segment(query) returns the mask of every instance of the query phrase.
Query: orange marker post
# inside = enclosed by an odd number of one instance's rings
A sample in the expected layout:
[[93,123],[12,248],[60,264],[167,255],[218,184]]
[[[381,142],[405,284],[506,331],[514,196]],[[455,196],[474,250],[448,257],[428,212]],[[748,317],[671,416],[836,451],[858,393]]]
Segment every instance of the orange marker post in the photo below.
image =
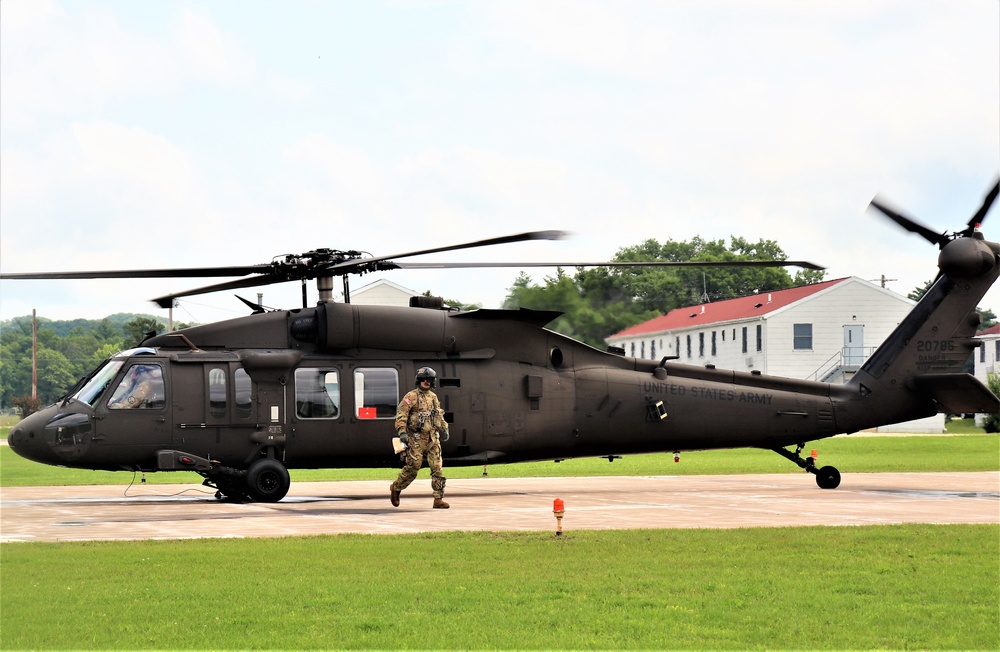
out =
[[557,527],[556,536],[562,536],[562,519],[564,515],[564,502],[561,498],[556,498],[553,503],[553,513],[557,520]]

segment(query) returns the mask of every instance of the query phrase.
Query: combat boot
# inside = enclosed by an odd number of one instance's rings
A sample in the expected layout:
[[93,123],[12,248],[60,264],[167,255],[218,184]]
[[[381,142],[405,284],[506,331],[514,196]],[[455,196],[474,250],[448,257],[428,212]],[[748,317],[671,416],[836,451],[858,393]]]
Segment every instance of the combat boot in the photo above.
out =
[[441,498],[434,497],[433,508],[438,509],[447,509],[451,506]]
[[390,485],[390,502],[394,507],[398,507],[400,504],[400,491],[395,489],[394,485]]

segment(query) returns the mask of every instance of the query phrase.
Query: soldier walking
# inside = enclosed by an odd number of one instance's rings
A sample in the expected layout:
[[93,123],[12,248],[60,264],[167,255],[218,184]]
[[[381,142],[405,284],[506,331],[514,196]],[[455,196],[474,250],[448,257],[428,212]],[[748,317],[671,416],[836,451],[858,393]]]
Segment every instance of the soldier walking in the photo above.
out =
[[435,384],[436,373],[431,367],[422,367],[417,371],[415,380],[416,388],[405,395],[398,406],[395,422],[396,434],[407,447],[405,453],[405,465],[390,487],[390,501],[393,506],[399,506],[401,492],[416,478],[425,457],[431,471],[434,502],[432,508],[445,509],[451,506],[442,499],[446,480],[442,473],[441,441],[447,441],[450,435],[438,398],[432,390]]

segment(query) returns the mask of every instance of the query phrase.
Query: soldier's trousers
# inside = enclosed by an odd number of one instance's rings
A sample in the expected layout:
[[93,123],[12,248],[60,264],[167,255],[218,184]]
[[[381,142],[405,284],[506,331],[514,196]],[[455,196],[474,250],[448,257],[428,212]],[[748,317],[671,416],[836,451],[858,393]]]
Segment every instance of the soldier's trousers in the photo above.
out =
[[405,452],[405,465],[392,485],[394,490],[402,492],[416,478],[425,458],[431,473],[432,479],[431,484],[434,498],[442,498],[446,480],[442,473],[443,466],[440,443],[436,436],[419,435],[409,435],[407,442],[407,448]]

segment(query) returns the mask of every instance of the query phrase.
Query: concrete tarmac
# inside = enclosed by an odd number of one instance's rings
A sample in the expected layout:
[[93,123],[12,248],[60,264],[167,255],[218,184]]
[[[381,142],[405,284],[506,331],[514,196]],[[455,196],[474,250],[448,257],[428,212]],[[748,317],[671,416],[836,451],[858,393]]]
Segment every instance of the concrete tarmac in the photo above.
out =
[[564,532],[587,529],[784,527],[789,526],[838,526],[913,523],[1000,523],[1000,473],[903,473],[846,474],[838,490],[819,490],[812,476],[800,474],[555,478],[486,478],[449,480],[445,495],[452,509],[433,510],[429,480],[416,480],[403,494],[400,508],[391,507],[388,496],[389,481],[360,481],[293,483],[287,498],[278,503],[230,503],[216,500],[212,491],[198,485],[167,485],[0,488],[0,542],[178,539],[224,537],[271,537],[350,533],[393,534],[444,531],[556,531],[553,500],[560,497],[565,503]]

